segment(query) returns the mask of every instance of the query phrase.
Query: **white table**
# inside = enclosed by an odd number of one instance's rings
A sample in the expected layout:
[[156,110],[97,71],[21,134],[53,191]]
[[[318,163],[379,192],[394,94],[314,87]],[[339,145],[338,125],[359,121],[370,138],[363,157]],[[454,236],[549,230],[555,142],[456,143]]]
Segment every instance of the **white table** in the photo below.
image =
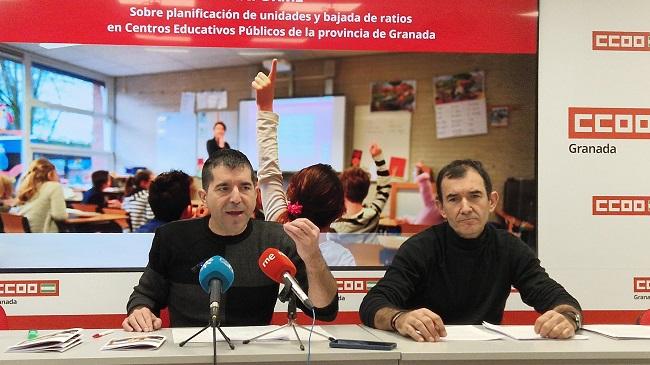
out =
[[[160,349],[152,351],[148,350],[114,351],[98,351],[111,338],[126,337],[126,332],[116,332],[99,339],[89,337],[98,330],[85,330],[83,343],[63,353],[9,353],[3,352],[10,346],[26,338],[27,331],[0,331],[0,365],[26,365],[30,364],[67,365],[95,364],[99,365],[154,364],[212,364],[212,345],[207,343],[189,344],[182,348],[173,343],[171,329],[165,329],[155,332],[167,336],[167,340]],[[300,351],[296,341],[276,341],[272,343],[254,342],[244,345],[240,342],[235,342],[236,349],[230,350],[224,342],[217,343],[217,364],[243,364],[247,363],[264,364],[305,364],[307,357],[307,344],[304,338],[305,351]],[[311,352],[311,363],[330,365],[336,364],[367,365],[373,364],[384,365],[397,365],[401,354],[396,350],[387,352],[383,351],[340,349],[328,348],[328,341],[312,341]],[[373,335],[356,325],[322,326],[327,331],[337,338],[349,338],[367,340],[379,340]]]
[[590,332],[580,332],[590,337],[586,340],[518,341],[506,338],[502,340],[486,341],[466,341],[431,343],[419,343],[393,332],[382,331],[364,327],[368,331],[382,340],[398,343],[397,349],[401,354],[400,365],[415,365],[451,363],[455,365],[478,364],[520,364],[524,365],[543,364],[569,364],[573,365],[596,364],[608,365],[615,364],[650,364],[650,340],[615,340]]

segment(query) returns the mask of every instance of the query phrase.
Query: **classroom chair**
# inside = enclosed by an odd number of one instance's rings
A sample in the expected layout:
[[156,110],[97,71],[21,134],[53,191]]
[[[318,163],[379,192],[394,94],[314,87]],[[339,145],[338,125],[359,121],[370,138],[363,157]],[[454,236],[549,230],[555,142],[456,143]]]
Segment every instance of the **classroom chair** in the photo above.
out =
[[30,233],[31,231],[28,220],[25,216],[15,214],[2,212],[0,214],[0,218],[2,222],[3,230],[4,233]]
[[104,208],[103,207],[102,212],[106,214],[118,214],[127,216],[128,217],[124,219],[120,219],[115,221],[123,230],[127,230],[129,232],[133,232],[131,219],[130,216],[129,212],[125,210],[117,208]]

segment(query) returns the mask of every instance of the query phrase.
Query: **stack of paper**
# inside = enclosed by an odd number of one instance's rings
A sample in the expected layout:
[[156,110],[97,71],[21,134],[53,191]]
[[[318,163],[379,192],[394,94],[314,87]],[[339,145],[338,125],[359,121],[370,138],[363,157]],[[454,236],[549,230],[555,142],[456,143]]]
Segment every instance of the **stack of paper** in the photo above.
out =
[[[534,326],[503,326],[491,324],[484,321],[483,324],[484,327],[493,331],[500,333],[517,340],[549,340],[549,338],[546,338],[534,332]],[[581,340],[588,339],[588,336],[575,334],[571,339]]]
[[471,325],[449,325],[445,327],[447,333],[446,337],[441,338],[442,341],[485,341],[498,340],[503,338],[503,336],[499,334],[477,328]]
[[80,328],[73,328],[42,335],[41,335],[33,339],[28,339],[8,348],[7,352],[63,352],[81,343],[81,332],[84,330]]
[[136,336],[116,339],[112,339],[103,346],[100,350],[126,350],[147,349],[154,350],[160,348],[167,338],[161,335],[140,335]]
[[650,326],[632,325],[585,325],[583,329],[594,332],[616,339],[650,339]]

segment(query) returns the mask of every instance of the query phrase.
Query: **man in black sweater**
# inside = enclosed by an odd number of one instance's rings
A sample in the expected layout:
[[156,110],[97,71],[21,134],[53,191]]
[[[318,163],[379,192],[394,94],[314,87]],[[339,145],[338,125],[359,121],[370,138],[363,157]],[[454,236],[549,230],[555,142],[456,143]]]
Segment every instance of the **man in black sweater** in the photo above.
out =
[[224,122],[220,121],[216,121],[213,126],[213,133],[214,137],[206,141],[206,147],[208,154],[208,158],[212,156],[216,151],[223,149],[229,149],[230,145],[225,141],[225,133],[227,128]]
[[431,227],[409,239],[402,245],[384,276],[367,294],[359,308],[363,323],[379,329],[396,331],[417,341],[438,341],[446,335],[444,324],[480,324],[484,321],[500,324],[507,299],[512,285],[520,292],[522,300],[542,314],[535,322],[534,328],[542,337],[557,338],[570,338],[581,325],[581,310],[578,302],[559,284],[549,277],[530,248],[520,240],[507,232],[487,225],[489,214],[497,207],[498,193],[493,191],[490,178],[480,162],[472,160],[457,160],[444,167],[437,176],[437,206],[447,222]]
[[156,230],[149,256],[149,262],[127,305],[128,316],[121,324],[126,331],[152,331],[161,327],[161,321],[158,317],[160,309],[168,306],[172,327],[207,325],[209,318],[209,297],[201,288],[198,282],[198,270],[202,262],[215,255],[223,256],[233,267],[234,281],[230,289],[223,295],[220,313],[221,325],[269,325],[277,298],[279,285],[267,277],[258,266],[258,259],[266,248],[274,247],[285,253],[297,266],[296,278],[315,306],[316,317],[321,320],[332,321],[338,312],[338,300],[336,283],[321,254],[318,243],[319,229],[307,219],[298,219],[284,225],[251,219],[256,201],[255,176],[249,161],[240,151],[225,149],[216,152],[204,165],[202,173],[202,189],[199,194],[210,213],[206,218],[173,222],[162,226]]

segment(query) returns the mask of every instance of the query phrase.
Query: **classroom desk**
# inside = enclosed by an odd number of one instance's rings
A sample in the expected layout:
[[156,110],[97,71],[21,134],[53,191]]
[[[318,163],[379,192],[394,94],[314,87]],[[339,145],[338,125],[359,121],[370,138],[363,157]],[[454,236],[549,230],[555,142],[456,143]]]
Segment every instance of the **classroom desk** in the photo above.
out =
[[401,355],[400,365],[416,365],[452,363],[456,365],[481,364],[511,364],[534,365],[548,364],[595,365],[626,364],[650,364],[650,340],[615,340],[594,333],[583,331],[579,332],[590,337],[586,340],[520,341],[508,339],[489,341],[464,341],[433,343],[419,343],[393,332],[383,331],[362,327],[383,341],[396,342]]
[[89,216],[78,216],[70,214],[68,218],[60,222],[59,223],[59,227],[62,232],[75,232],[79,230],[82,226],[90,224],[106,224],[111,222],[115,222],[124,219],[128,219],[128,216],[123,214],[116,214],[100,213],[100,214]]
[[[144,364],[212,364],[212,345],[207,343],[189,344],[182,348],[173,342],[170,328],[155,332],[167,336],[167,342],[159,349],[154,351],[146,350],[118,351],[98,351],[109,339],[129,336],[123,332],[117,332],[98,339],[89,338],[96,330],[86,330],[83,337],[85,342],[63,353],[7,353],[3,351],[25,338],[27,331],[0,331],[0,362],[4,365],[28,365],[37,364],[60,365],[84,365],[88,364],[109,365]],[[300,351],[296,341],[274,341],[273,343],[255,342],[244,345],[240,342],[234,342],[236,348],[231,350],[222,342],[217,343],[217,364],[299,364],[306,364],[307,345],[305,340],[305,351]],[[328,348],[328,341],[312,341],[311,352],[311,363],[327,365],[341,364],[358,365],[397,365],[400,357],[398,350],[386,351],[378,351]],[[356,325],[322,326],[335,337],[371,340],[378,340],[373,335]]]

